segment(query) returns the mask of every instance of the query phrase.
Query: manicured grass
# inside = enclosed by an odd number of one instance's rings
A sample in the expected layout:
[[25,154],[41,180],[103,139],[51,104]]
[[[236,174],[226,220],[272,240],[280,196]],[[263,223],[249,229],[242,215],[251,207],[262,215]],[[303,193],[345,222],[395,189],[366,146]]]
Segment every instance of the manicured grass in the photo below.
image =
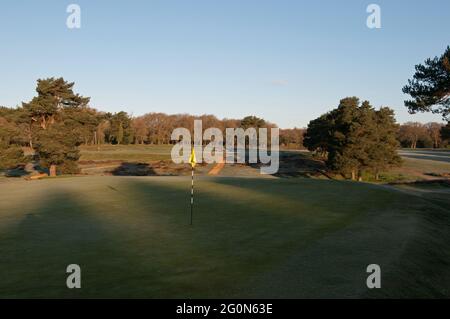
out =
[[98,146],[80,146],[81,154],[80,161],[105,161],[118,160],[127,161],[146,162],[158,160],[168,160],[171,158],[170,154],[172,147],[171,145],[102,145]]
[[[52,179],[30,182],[9,179],[0,184],[0,297],[65,298],[125,297],[157,298],[236,297],[435,297],[450,296],[450,221],[448,196],[436,193],[430,200],[412,192],[367,184],[306,179],[204,178],[197,180],[193,228],[189,224],[189,203],[190,179],[181,177],[83,177],[79,178]],[[377,262],[382,268],[382,289],[376,292],[366,289],[366,266]],[[70,290],[65,287],[67,265],[75,263],[82,267],[82,289]]]

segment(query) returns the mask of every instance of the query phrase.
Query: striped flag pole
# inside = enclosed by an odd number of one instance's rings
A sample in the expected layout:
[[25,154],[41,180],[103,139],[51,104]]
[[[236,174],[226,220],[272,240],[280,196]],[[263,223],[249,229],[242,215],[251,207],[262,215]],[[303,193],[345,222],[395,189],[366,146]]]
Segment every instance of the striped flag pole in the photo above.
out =
[[192,150],[191,155],[189,159],[189,164],[190,162],[192,170],[191,177],[191,196],[190,215],[190,224],[192,227],[193,223],[193,214],[194,194],[194,169],[197,162],[196,161],[195,150],[193,147]]
[[190,216],[190,224],[192,227],[193,223],[193,213],[194,195],[194,168],[192,165],[192,172],[191,177],[192,175],[191,182],[191,199]]

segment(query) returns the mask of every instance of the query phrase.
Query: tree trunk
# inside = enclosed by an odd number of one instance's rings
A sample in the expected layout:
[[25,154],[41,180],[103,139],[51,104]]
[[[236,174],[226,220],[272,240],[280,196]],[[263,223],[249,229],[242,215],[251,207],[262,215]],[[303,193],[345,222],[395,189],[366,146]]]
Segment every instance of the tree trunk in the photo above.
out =
[[28,128],[29,130],[28,136],[29,140],[29,145],[32,150],[33,148],[33,143],[32,139],[33,141],[32,132],[32,123],[31,121]]
[[50,175],[50,177],[55,177],[57,176],[56,169],[57,168],[56,165],[52,164],[50,167],[49,171]]
[[356,171],[354,170],[352,170],[351,174],[351,178],[353,181],[356,180]]

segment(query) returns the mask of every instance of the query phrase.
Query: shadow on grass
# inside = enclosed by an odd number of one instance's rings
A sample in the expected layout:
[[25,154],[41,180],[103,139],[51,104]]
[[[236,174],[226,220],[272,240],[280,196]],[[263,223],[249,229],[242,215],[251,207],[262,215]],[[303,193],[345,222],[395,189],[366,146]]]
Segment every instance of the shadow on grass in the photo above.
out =
[[[336,296],[355,296],[356,291],[367,297],[414,298],[425,297],[450,297],[450,251],[446,248],[450,243],[450,218],[448,214],[450,203],[448,198],[444,200],[442,195],[428,195],[424,198],[394,192],[359,184],[340,182],[310,181],[293,180],[288,184],[301,186],[295,190],[300,198],[311,192],[310,207],[329,207],[335,212],[339,212],[341,208],[347,211],[361,212],[370,211],[370,219],[363,218],[360,225],[330,241],[324,239],[322,247],[317,248],[327,255],[327,262],[334,264],[341,275],[335,274],[336,284],[329,285],[330,291],[341,291]],[[299,297],[319,297],[328,296],[325,289],[330,268],[321,264],[323,260],[317,256],[317,251],[310,254],[301,255],[290,262],[291,266],[280,272],[279,282],[284,282],[284,290],[273,296],[286,298]],[[375,261],[383,264],[383,289],[374,291],[364,290],[364,278],[356,285],[345,291],[339,284],[339,280],[352,281],[352,276],[345,273],[353,270],[350,266],[360,264],[360,270],[365,261],[367,265]],[[292,282],[296,281],[294,273],[316,279],[314,282],[303,279],[303,284],[308,281],[316,288],[312,293],[308,289],[298,290],[302,283],[296,286]],[[259,192],[265,192],[268,196],[276,190],[269,185],[252,187]],[[279,288],[277,284],[272,286],[262,283],[266,291],[275,292]],[[247,188],[252,184],[251,179],[240,182],[240,187]],[[350,221],[341,227],[335,227],[336,234],[341,234],[344,226],[353,225]],[[221,179],[216,182],[229,185],[233,180]],[[318,194],[322,195],[322,204],[318,203]],[[316,271],[308,265],[308,261],[316,266]],[[291,196],[286,186],[284,195]],[[301,272],[297,272],[299,268],[305,267]],[[355,271],[354,276],[360,276]],[[311,187],[312,182],[317,184]],[[335,253],[340,251],[342,255]],[[332,234],[330,238],[336,237]]]
[[119,176],[154,176],[158,175],[154,169],[147,163],[139,163],[127,162],[123,162],[120,166],[116,168],[112,171],[112,175]]
[[[326,167],[323,162],[315,159],[308,154],[292,151],[279,151],[279,168],[277,173],[273,174],[273,176],[281,178],[296,178],[300,177],[305,178],[309,178],[316,177],[324,174],[320,171],[325,171]],[[264,165],[260,163],[253,164],[248,162],[248,153],[247,155],[245,164],[255,169],[259,169]]]
[[[139,179],[122,179],[110,189],[122,196],[100,195],[84,199],[81,191],[78,195],[65,192],[49,194],[44,203],[26,215],[18,225],[0,234],[0,272],[5,275],[0,290],[0,297],[56,297],[67,298],[86,297],[194,298],[223,297],[273,297],[289,293],[291,297],[298,296],[334,296],[329,287],[345,287],[347,296],[361,290],[365,271],[360,264],[370,260],[378,261],[394,247],[385,247],[378,240],[391,233],[389,240],[396,243],[396,250],[404,244],[405,237],[400,230],[392,232],[391,220],[397,228],[407,216],[402,213],[392,216],[391,211],[376,213],[374,223],[362,223],[361,229],[353,229],[327,246],[317,248],[309,255],[301,255],[303,250],[350,225],[353,217],[364,212],[371,204],[380,206],[380,199],[397,208],[409,196],[381,190],[372,191],[357,184],[346,190],[346,183],[316,181],[264,181],[256,179],[245,180],[220,178],[211,183],[199,181],[197,185],[193,227],[189,227],[189,179]],[[430,214],[430,222],[421,228],[423,232],[417,245],[409,245],[396,255],[404,264],[397,265],[394,271],[383,275],[389,281],[383,281],[385,296],[409,296],[403,288],[422,284],[435,294],[448,282],[445,277],[442,283],[434,281],[437,276],[447,276],[443,265],[448,262],[448,252],[443,252],[446,241],[438,243],[435,237],[429,237],[433,252],[427,253],[426,239],[443,220],[436,219]],[[82,268],[82,290],[68,290],[65,285],[67,264],[78,263]],[[280,193],[291,199],[298,199],[289,207],[281,206],[276,202],[268,203],[259,200]],[[317,194],[306,197],[312,191],[322,191],[328,186],[332,198],[328,204]],[[431,275],[433,287],[408,275],[412,271],[425,281],[428,272],[435,270],[436,275]],[[415,205],[409,204],[403,209],[411,214],[421,208],[424,203],[420,202]],[[239,195],[228,196],[221,184],[232,186]],[[315,280],[311,286],[306,286],[301,280],[306,273]],[[313,214],[302,215],[303,208],[310,209]],[[362,197],[364,190],[375,197]],[[350,205],[352,201],[359,201],[357,206]],[[433,260],[440,264],[433,269]],[[211,190],[225,193],[215,195]],[[396,282],[393,274],[401,276]],[[283,267],[293,255],[293,260]],[[289,285],[293,290],[284,290]]]
[[29,176],[33,174],[33,173],[37,173],[39,174],[44,173],[48,174],[49,170],[41,167],[38,163],[37,161],[33,161],[26,164],[21,164],[14,168],[2,170],[0,170],[0,174],[1,173],[3,172],[6,177],[18,178],[19,177]]
[[124,162],[110,173],[115,176],[171,176],[186,175],[186,173],[190,172],[190,165],[177,165],[172,162],[168,161],[159,161],[150,163],[132,162]]
[[[274,282],[273,270],[284,264],[290,257],[322,238],[347,226],[362,211],[354,210],[341,210],[338,214],[330,209],[321,210],[319,202],[314,199],[306,209],[312,210],[316,204],[315,211],[309,211],[304,215],[305,206],[301,204],[302,200],[297,197],[297,202],[289,207],[281,206],[276,202],[257,202],[264,196],[273,196],[275,189],[268,190],[268,195],[258,187],[255,194],[255,182],[262,183],[257,179],[248,179],[243,186],[240,180],[235,180],[234,185],[230,183],[231,179],[219,178],[220,183],[227,180],[229,185],[234,186],[240,195],[231,198],[226,195],[227,189],[220,189],[221,184],[217,183],[217,192],[224,192],[223,196],[215,196],[209,191],[215,184],[198,185],[194,210],[194,228],[186,227],[189,219],[189,182],[185,190],[178,188],[178,193],[166,185],[143,182],[129,182],[126,189],[140,200],[140,205],[152,207],[161,206],[156,210],[164,215],[164,202],[177,202],[177,207],[168,218],[164,233],[179,243],[175,250],[184,251],[185,257],[195,265],[195,272],[191,274],[195,280],[196,285],[194,297],[253,297],[264,298],[276,296],[291,279],[302,275],[302,266],[290,270],[292,278],[278,277],[281,281],[275,282],[276,290],[269,290],[263,285],[255,289],[254,282]],[[311,287],[298,286],[299,292],[291,296],[327,296],[327,285],[319,286],[327,280],[325,274],[312,292]],[[331,273],[334,269],[331,263],[325,266]],[[166,239],[160,237],[160,243],[164,243]],[[152,197],[159,198],[156,204]],[[265,185],[271,185],[269,180]],[[173,248],[173,244],[166,245]],[[183,263],[187,260],[179,260]]]
[[[0,288],[0,298],[124,298],[157,297],[163,287],[155,283],[160,282],[161,270],[150,260],[143,260],[141,251],[137,250],[134,244],[140,242],[133,232],[127,233],[97,218],[80,199],[64,192],[48,194],[48,198],[41,206],[26,214],[20,223],[6,232],[0,234],[1,259],[0,270],[2,281]],[[71,289],[66,288],[66,267],[71,264],[79,264],[82,272],[82,289]],[[151,252],[151,242],[138,246],[144,251]]]
[[[202,297],[219,296],[236,285],[235,277],[244,280],[260,267],[261,263],[254,265],[255,261],[270,262],[266,255],[268,250],[273,249],[288,238],[262,241],[267,235],[264,229],[256,229],[250,234],[251,225],[244,223],[254,218],[253,225],[264,225],[264,211],[258,219],[254,211],[244,215],[244,219],[229,220],[228,213],[224,212],[224,222],[208,213],[211,207],[198,202],[195,211],[199,218],[192,229],[188,224],[189,195],[181,189],[138,182],[128,182],[124,188],[119,186],[112,187],[115,192],[120,192],[124,198],[118,198],[123,204],[115,210],[109,211],[110,216],[120,214],[118,220],[110,221],[108,215],[97,214],[89,205],[88,201],[66,192],[49,193],[47,198],[40,206],[25,214],[19,224],[0,235],[1,258],[0,271],[5,276],[0,289],[0,296],[7,298],[58,298],[139,297],[143,298]],[[82,290],[69,290],[66,286],[66,267],[70,264],[79,264],[82,270]],[[204,195],[203,201],[224,207],[226,203]],[[255,240],[258,233],[262,236],[259,240]],[[220,226],[213,224],[219,220]],[[267,224],[266,229],[272,228]],[[131,203],[124,203],[128,199]]]

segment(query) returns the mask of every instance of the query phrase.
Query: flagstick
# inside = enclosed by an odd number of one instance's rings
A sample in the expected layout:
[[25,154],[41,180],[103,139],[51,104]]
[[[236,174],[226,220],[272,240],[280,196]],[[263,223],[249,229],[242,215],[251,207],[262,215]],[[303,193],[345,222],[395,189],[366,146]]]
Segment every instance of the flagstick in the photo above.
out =
[[191,201],[190,220],[190,224],[192,227],[193,223],[193,213],[194,193],[194,168],[192,165],[192,169],[191,190]]

